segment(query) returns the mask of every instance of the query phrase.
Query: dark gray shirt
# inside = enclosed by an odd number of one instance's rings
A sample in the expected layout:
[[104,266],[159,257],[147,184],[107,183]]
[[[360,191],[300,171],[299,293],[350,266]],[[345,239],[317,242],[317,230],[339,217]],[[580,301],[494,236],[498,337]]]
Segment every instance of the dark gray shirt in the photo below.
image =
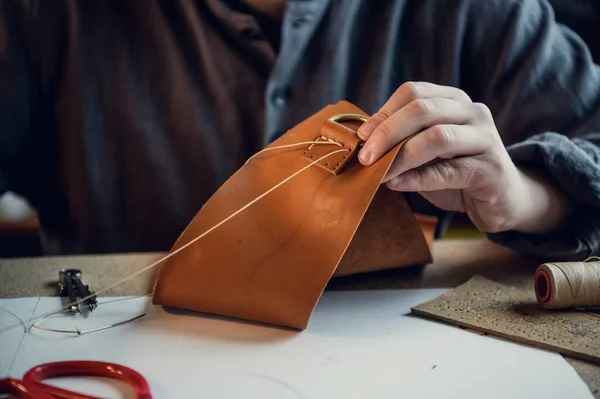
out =
[[[491,109],[500,133],[516,164],[543,168],[577,204],[577,212],[564,230],[543,236],[530,236],[509,232],[489,237],[524,253],[557,259],[584,258],[600,249],[600,68],[593,64],[589,50],[576,34],[555,22],[549,3],[535,0],[289,0],[279,33],[279,24],[255,18],[231,0],[138,1],[0,0],[0,192],[10,189],[23,195],[38,209],[44,230],[44,246],[47,254],[167,250],[204,202],[250,155],[323,106],[345,99],[372,113],[406,80],[426,81],[463,88],[474,101],[485,103]],[[419,196],[410,195],[410,203],[417,212],[430,208]]]

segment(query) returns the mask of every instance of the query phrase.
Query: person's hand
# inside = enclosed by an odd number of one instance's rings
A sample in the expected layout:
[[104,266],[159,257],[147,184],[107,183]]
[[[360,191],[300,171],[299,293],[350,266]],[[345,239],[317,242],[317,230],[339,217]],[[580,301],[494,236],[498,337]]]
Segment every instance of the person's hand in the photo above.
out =
[[568,202],[565,196],[542,177],[516,167],[507,152],[495,125],[491,112],[484,104],[472,102],[468,95],[460,89],[421,82],[408,82],[399,87],[378,112],[373,115],[359,128],[358,133],[365,143],[359,154],[359,161],[368,167],[404,139],[411,137],[402,148],[384,179],[384,183],[392,190],[407,192],[418,192],[439,208],[450,211],[465,212],[480,231],[491,233],[514,230],[530,233],[543,233],[554,229],[565,220],[568,210]]

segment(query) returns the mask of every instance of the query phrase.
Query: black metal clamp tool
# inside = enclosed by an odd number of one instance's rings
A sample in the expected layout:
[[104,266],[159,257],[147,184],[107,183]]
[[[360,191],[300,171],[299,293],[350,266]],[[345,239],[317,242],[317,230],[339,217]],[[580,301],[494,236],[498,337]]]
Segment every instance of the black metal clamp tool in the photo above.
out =
[[62,269],[59,273],[59,280],[60,296],[68,298],[69,311],[75,313],[81,313],[80,305],[76,303],[77,297],[82,298],[91,297],[82,302],[90,312],[97,307],[97,302],[96,297],[86,284],[85,286],[81,280],[82,271],[75,269]]

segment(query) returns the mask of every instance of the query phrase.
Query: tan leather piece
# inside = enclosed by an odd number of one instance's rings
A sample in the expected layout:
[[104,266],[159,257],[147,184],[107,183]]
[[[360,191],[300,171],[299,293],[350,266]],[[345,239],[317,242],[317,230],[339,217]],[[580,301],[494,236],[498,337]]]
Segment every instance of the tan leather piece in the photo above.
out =
[[[312,166],[195,243],[168,259],[157,276],[152,303],[301,329],[306,329],[313,310],[332,275],[344,275],[431,262],[431,246],[423,232],[431,223],[419,223],[401,195],[381,187],[381,182],[400,147],[400,143],[370,167],[361,166],[355,155],[337,175],[317,165]],[[297,147],[267,151],[257,155],[241,168],[207,201],[176,242],[172,251],[183,246],[311,162],[302,153],[308,147]],[[284,134],[269,147],[315,140],[334,131],[337,139],[347,146],[358,141],[342,126],[336,127],[326,122],[329,117],[343,113],[366,114],[350,103],[343,101],[326,107]],[[312,147],[321,154],[340,150],[337,145]],[[358,125],[349,123],[354,129]]]
[[429,247],[430,251],[432,250],[435,237],[436,228],[439,221],[438,217],[428,215],[424,215],[415,213],[415,217],[425,237]]
[[[324,141],[331,140],[336,142],[342,144],[342,148],[348,149],[350,152],[343,152],[335,154],[320,161],[315,165],[336,175],[340,173],[344,168],[356,155],[360,148],[359,144],[363,142],[354,131],[348,127],[332,121],[326,120],[321,128],[322,136],[317,138],[317,141]],[[322,157],[336,148],[331,146],[318,145],[310,144],[302,151],[302,155],[309,161],[314,161]]]
[[411,265],[425,264],[432,261],[430,248],[433,242],[433,236],[436,224],[426,222],[426,218],[422,219],[423,227],[416,219],[401,193],[390,190],[382,185],[377,191],[348,249],[334,273],[334,277],[377,271]]

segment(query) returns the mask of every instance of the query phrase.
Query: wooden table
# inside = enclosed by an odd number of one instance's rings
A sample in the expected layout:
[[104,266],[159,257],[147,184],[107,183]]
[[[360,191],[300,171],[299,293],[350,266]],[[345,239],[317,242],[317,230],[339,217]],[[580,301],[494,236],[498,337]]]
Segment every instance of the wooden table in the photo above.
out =
[[[485,240],[444,240],[436,243],[434,250],[434,262],[427,266],[402,269],[364,275],[339,278],[331,281],[328,290],[426,288],[452,288],[464,283],[474,275],[481,275],[500,283],[520,287],[532,287],[533,275],[540,261],[522,258],[509,250]],[[97,290],[136,272],[160,258],[164,253],[146,253],[144,254],[131,254],[10,259],[0,260],[0,298],[7,298],[41,296],[52,296],[57,294],[56,282],[60,268],[77,268],[82,270],[85,283]],[[157,271],[158,267],[141,274],[130,280],[108,291],[103,295],[118,296],[150,294]],[[574,367],[596,397],[600,398],[600,367],[584,362],[567,358],[570,364]]]

